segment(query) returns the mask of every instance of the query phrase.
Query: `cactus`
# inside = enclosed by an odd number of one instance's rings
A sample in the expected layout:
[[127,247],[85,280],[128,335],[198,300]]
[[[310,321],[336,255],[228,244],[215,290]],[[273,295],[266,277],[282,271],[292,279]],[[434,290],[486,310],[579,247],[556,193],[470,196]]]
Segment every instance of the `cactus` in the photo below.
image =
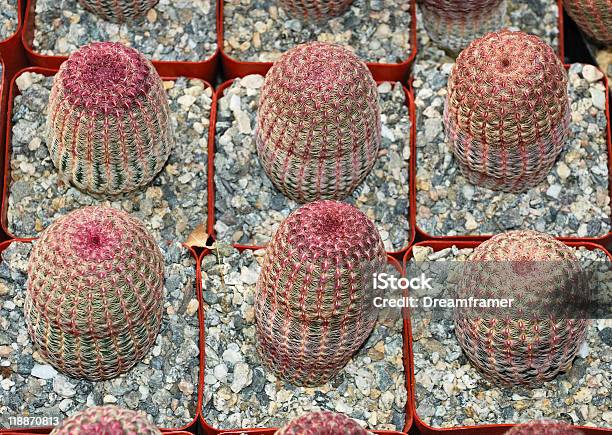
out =
[[321,22],[340,15],[344,13],[354,1],[352,0],[279,0],[279,3],[283,10],[285,10],[289,16],[306,21],[317,22]]
[[458,298],[507,298],[513,300],[511,307],[483,312],[477,308],[465,308],[454,311],[456,337],[470,362],[493,382],[531,387],[553,379],[558,373],[567,370],[586,337],[587,320],[579,308],[589,293],[586,275],[572,250],[550,236],[534,231],[513,231],[495,236],[479,245],[465,263],[457,293]]
[[563,0],[564,9],[571,18],[575,21],[582,31],[597,42],[604,45],[612,45],[612,0]]
[[62,177],[80,189],[95,195],[113,195],[128,192],[148,184],[162,168],[173,146],[173,135],[167,98],[161,79],[150,62],[140,53],[119,43],[91,43],[74,52],[61,66],[54,80],[49,100],[46,136],[51,159]]
[[282,428],[275,432],[275,435],[367,435],[372,433],[363,428],[354,420],[342,414],[326,411],[322,412],[311,412],[295,419]]
[[127,371],[143,358],[155,341],[161,325],[163,301],[164,261],[158,246],[141,222],[126,213],[112,208],[95,206],[82,208],[58,219],[45,230],[34,246],[28,263],[28,281],[24,307],[27,326],[31,339],[43,357],[58,370],[72,377],[93,380],[109,379]]
[[92,407],[77,413],[64,420],[60,425],[53,429],[50,435],[82,435],[86,434],[109,435],[161,435],[161,431],[154,426],[147,418],[144,414],[135,411],[124,409],[114,406],[100,406],[96,407]]
[[567,137],[570,118],[570,107],[567,88],[567,75],[562,64],[550,46],[537,37],[523,33],[504,30],[486,36],[471,43],[459,56],[448,81],[448,92],[445,106],[444,121],[447,138],[460,168],[468,181],[491,189],[509,192],[521,192],[537,185],[544,180],[564,146]]
[[342,199],[351,193],[367,175],[375,163],[381,138],[381,126],[377,87],[367,66],[348,50],[337,45],[316,42],[299,46],[285,53],[268,72],[260,95],[256,136],[257,150],[261,164],[272,182],[280,191],[290,198],[300,202],[307,202],[319,199]]
[[583,435],[583,432],[563,422],[542,420],[538,420],[515,426],[506,432],[506,435]]
[[264,364],[282,378],[297,385],[311,386],[323,384],[339,372],[369,335],[377,319],[377,312],[372,301],[376,293],[373,287],[372,274],[381,270],[386,264],[385,252],[381,238],[372,222],[353,206],[334,201],[320,200],[303,206],[294,212],[281,224],[268,247],[256,288],[255,303],[257,347]]
[[490,32],[497,31],[503,27],[507,6],[506,0],[418,0],[426,31],[434,43],[441,48],[454,54],[460,52],[472,41],[485,35]]
[[147,14],[147,12],[157,4],[159,0],[78,0],[82,7],[107,21],[118,23],[132,23],[141,19]]

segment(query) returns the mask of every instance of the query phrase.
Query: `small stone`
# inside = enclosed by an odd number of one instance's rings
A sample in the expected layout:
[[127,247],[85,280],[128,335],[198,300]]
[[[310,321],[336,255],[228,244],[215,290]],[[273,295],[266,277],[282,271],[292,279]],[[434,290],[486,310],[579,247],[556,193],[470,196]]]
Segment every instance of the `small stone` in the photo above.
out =
[[186,309],[186,313],[187,315],[192,316],[197,312],[199,305],[197,299],[191,299]]
[[583,68],[582,73],[584,78],[590,83],[593,83],[598,81],[602,79],[604,75],[603,74],[599,69],[594,66],[587,64],[583,66]]
[[547,189],[546,194],[548,196],[555,199],[558,199],[562,189],[561,185],[557,184],[553,184]]
[[252,382],[252,372],[247,363],[240,362],[235,365],[233,376],[233,381],[231,385],[231,389],[234,393],[238,393]]
[[179,104],[188,108],[193,105],[196,100],[194,96],[186,94],[178,98],[177,101]]
[[560,162],[557,168],[557,173],[562,180],[566,180],[571,174],[571,170],[570,169],[564,162]]
[[15,382],[10,379],[3,379],[0,383],[1,386],[3,390],[7,391],[10,390],[11,387],[15,385]]
[[252,74],[253,75],[248,75],[244,77],[240,80],[240,83],[245,87],[251,89],[258,89],[262,87],[264,82],[264,77],[260,75]]
[[591,98],[593,106],[601,110],[605,110],[606,106],[606,97],[604,91],[595,88],[591,88],[590,90]]
[[179,383],[178,387],[181,392],[187,396],[189,396],[193,394],[194,390],[194,386],[192,383],[182,380]]
[[49,365],[45,365],[35,364],[31,372],[32,376],[37,378],[46,380],[54,378],[58,373],[53,367]]
[[234,365],[238,362],[242,361],[243,357],[237,344],[235,343],[230,343],[227,348],[223,353],[222,357],[224,361]]
[[63,397],[69,398],[74,396],[76,393],[75,386],[69,382],[65,376],[61,375],[57,375],[53,381],[53,390],[58,394]]
[[107,404],[116,403],[117,403],[117,398],[114,396],[110,394],[108,394],[103,397],[103,403]]
[[150,23],[155,23],[157,20],[157,13],[155,9],[153,8],[149,10],[146,15],[147,19]]
[[15,79],[15,82],[22,93],[30,87],[33,83],[32,77],[31,73],[24,73]]

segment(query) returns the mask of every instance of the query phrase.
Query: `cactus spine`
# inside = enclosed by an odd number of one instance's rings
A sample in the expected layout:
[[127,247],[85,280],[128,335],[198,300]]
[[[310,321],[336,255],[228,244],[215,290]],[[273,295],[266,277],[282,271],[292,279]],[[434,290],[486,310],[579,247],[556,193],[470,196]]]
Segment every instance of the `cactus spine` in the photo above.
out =
[[381,238],[373,224],[362,212],[347,204],[324,200],[307,204],[295,211],[281,224],[267,250],[256,290],[255,303],[257,345],[262,361],[280,377],[297,385],[313,386],[323,384],[339,372],[369,335],[377,319],[377,312],[372,301],[376,293],[373,287],[372,274],[383,269],[386,263],[386,255]]
[[161,325],[163,304],[164,260],[158,246],[141,222],[124,212],[107,207],[85,207],[58,219],[45,230],[33,248],[28,267],[28,280],[24,308],[27,326],[31,339],[43,357],[58,370],[72,377],[93,380],[109,379],[127,371],[143,358],[155,341]]
[[168,157],[174,142],[167,97],[161,80],[153,66],[142,54],[119,43],[91,43],[74,52],[62,65],[55,78],[49,100],[47,119],[47,145],[53,162],[61,176],[80,189],[95,195],[113,195],[132,191],[149,183],[162,168]]
[[545,179],[564,146],[567,137],[570,118],[570,107],[567,88],[567,74],[552,48],[536,36],[504,30],[486,36],[471,43],[459,56],[449,79],[444,118],[446,136],[460,168],[468,181],[491,189],[512,192],[520,192],[536,186]]
[[300,202],[307,202],[319,199],[342,199],[351,193],[369,173],[375,163],[381,138],[380,113],[376,83],[366,65],[348,50],[336,45],[316,42],[299,46],[285,53],[272,67],[266,76],[259,103],[256,142],[260,162],[274,185],[288,197]]

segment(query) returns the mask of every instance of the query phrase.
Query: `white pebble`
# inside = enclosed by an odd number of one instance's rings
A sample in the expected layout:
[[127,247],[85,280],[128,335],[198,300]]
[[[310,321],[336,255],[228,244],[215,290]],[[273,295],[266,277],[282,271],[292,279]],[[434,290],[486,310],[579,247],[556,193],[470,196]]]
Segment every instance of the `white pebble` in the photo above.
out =
[[45,365],[35,364],[31,372],[32,376],[37,378],[46,380],[51,379],[56,376],[58,372],[51,366],[46,364]]
[[586,64],[588,65],[584,65],[582,73],[584,78],[589,82],[592,83],[596,82],[602,79],[603,78],[603,74],[599,69],[594,66],[590,65]]

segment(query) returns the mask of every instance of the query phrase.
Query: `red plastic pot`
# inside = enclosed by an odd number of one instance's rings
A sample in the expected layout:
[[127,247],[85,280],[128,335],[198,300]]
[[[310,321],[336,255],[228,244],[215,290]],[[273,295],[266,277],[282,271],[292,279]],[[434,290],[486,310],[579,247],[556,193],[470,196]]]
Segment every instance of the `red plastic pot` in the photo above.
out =
[[[31,67],[19,71],[13,78],[10,85],[6,119],[6,145],[3,153],[0,153],[0,163],[3,161],[4,174],[2,178],[3,182],[2,191],[2,198],[0,216],[0,225],[3,232],[10,238],[18,238],[9,231],[7,219],[8,203],[8,197],[10,182],[10,176],[11,172],[10,163],[12,147],[12,122],[13,102],[16,96],[21,95],[16,84],[16,79],[22,74],[28,72],[41,74],[47,76],[52,76],[57,73],[57,69],[52,69],[37,67]],[[212,95],[209,132],[209,150],[214,131],[214,115],[216,112],[216,93],[212,91]],[[161,75],[163,80],[176,80],[178,76],[169,77]],[[201,79],[207,88],[214,89],[209,83]],[[207,222],[211,219],[209,215]],[[210,188],[208,194],[210,197]]]
[[[239,61],[233,58],[224,52],[224,17],[223,12],[224,0],[218,0],[217,24],[218,46],[220,53],[221,63],[224,79],[230,79],[251,74],[258,74],[265,75],[268,70],[271,66],[272,62]],[[416,56],[418,48],[416,11],[416,0],[409,0],[411,4],[411,28],[406,30],[410,32],[411,53],[408,58],[401,63],[394,64],[374,63],[367,63],[376,81],[397,81],[405,83],[407,79],[413,62]]]
[[[415,177],[411,177],[411,186],[414,190],[411,193],[411,198],[414,198],[415,204],[410,209],[411,217],[410,221],[414,223],[414,227],[416,231],[416,241],[431,240],[443,241],[448,240],[471,242],[474,241],[480,242],[490,238],[493,234],[483,235],[438,236],[430,235],[419,227],[417,221],[417,209],[416,198],[417,194],[416,183],[416,163],[417,159],[416,136],[411,151],[411,156],[415,166]],[[608,160],[609,184],[608,189],[612,204],[612,133],[610,109],[610,94],[608,81],[604,73],[603,81],[606,91],[606,108],[605,112],[607,121],[607,138]],[[604,246],[609,250],[612,249],[612,231],[599,237],[591,237],[585,238],[564,236],[558,237],[560,241],[569,242],[594,243]],[[408,85],[411,93],[414,94],[411,81]],[[569,69],[570,65],[565,64],[565,68]]]
[[[409,166],[409,214],[408,219],[410,227],[410,231],[409,240],[406,246],[399,250],[386,253],[399,259],[414,241],[416,234],[414,218],[417,215],[412,212],[416,204],[415,194],[416,190],[415,185],[413,181],[416,174],[415,156],[414,151],[416,148],[416,128],[415,107],[413,93],[404,86],[404,90],[409,108],[409,113],[411,125],[411,137],[409,141],[411,152]],[[214,237],[215,236],[214,227],[216,220],[214,203],[216,193],[214,176],[215,172],[214,161],[216,142],[216,107],[214,113],[215,125],[212,125],[211,134],[209,137],[208,166],[208,186],[209,190],[208,205],[208,233]],[[217,104],[223,96],[226,89],[233,83],[234,79],[222,83],[216,90],[216,98]],[[240,250],[247,249],[255,250],[264,248],[264,246],[252,245],[233,244],[234,247]]]
[[[219,54],[219,47],[214,54],[207,59],[197,62],[152,60],[152,62],[162,76],[173,77],[183,76],[188,77],[200,78],[210,82],[214,82],[217,70]],[[67,59],[67,56],[58,56],[44,55],[34,51],[33,43],[35,24],[35,12],[36,0],[27,0],[23,29],[21,33],[21,38],[26,55],[32,65],[46,68],[57,69],[63,61]]]
[[[421,434],[428,435],[444,433],[462,434],[469,435],[502,435],[516,424],[496,424],[472,426],[460,426],[449,428],[435,428],[428,425],[420,418],[417,412],[417,407],[415,381],[414,362],[411,323],[409,321],[410,341],[409,345],[411,361],[411,372],[410,377],[411,391],[411,406],[414,411],[414,418],[415,426]],[[404,256],[403,262],[404,272],[406,271],[407,265],[412,256],[414,246],[421,246],[430,247],[437,251],[454,246],[460,249],[477,247],[482,241],[469,241],[464,239],[450,238],[446,238],[443,240],[433,240],[417,243],[409,249]],[[612,263],[612,255],[600,246],[594,243],[579,241],[564,241],[565,244],[571,247],[583,247],[589,250],[599,249],[604,251]],[[575,426],[583,431],[585,435],[595,435],[607,433],[612,433],[612,429],[596,428],[581,426]],[[557,238],[562,241],[563,239]]]
[[[407,312],[403,310],[404,316],[402,336],[403,336],[403,358],[404,371],[406,378],[405,386],[407,393],[407,400],[405,408],[406,419],[404,427],[401,432],[391,431],[374,431],[374,433],[382,435],[398,435],[401,433],[407,433],[413,425],[413,417],[415,413],[413,405],[414,404],[412,387],[413,383],[413,372],[411,364],[412,360],[411,327]],[[239,435],[245,432],[251,435],[272,435],[277,430],[274,428],[252,428],[224,430],[217,429],[207,423],[206,418],[200,411],[200,423],[205,433],[210,435],[223,434]],[[201,385],[204,386],[203,379],[205,368],[205,360],[206,356],[204,355],[205,345],[204,338],[206,333],[203,325],[202,330],[201,344],[203,360],[201,365],[202,369],[201,375],[202,379]],[[388,261],[403,277],[405,270],[397,259],[389,255]],[[201,265],[201,261],[208,252],[201,255],[199,267]],[[200,300],[200,307],[204,306],[202,297]],[[236,248],[241,251],[246,250],[251,248]],[[202,295],[202,286],[200,285],[199,289],[201,297]],[[203,313],[204,319],[207,313]],[[205,324],[203,319],[201,325]],[[204,387],[201,390],[202,396]]]
[[[199,337],[199,372],[197,390],[197,398],[196,411],[193,420],[185,426],[178,428],[160,428],[163,433],[178,435],[183,435],[191,433],[196,433],[198,423],[201,418],[201,412],[203,396],[204,372],[204,315],[201,302],[198,309]],[[200,255],[192,248],[184,244],[183,246],[188,249],[195,263],[196,272],[195,277],[195,291],[197,300],[202,302],[202,287],[201,266]],[[36,428],[4,429],[0,429],[0,434],[4,435],[45,434],[49,434],[53,427],[38,427]],[[0,243],[0,256],[12,242],[23,242],[27,243],[36,239],[13,239]]]

